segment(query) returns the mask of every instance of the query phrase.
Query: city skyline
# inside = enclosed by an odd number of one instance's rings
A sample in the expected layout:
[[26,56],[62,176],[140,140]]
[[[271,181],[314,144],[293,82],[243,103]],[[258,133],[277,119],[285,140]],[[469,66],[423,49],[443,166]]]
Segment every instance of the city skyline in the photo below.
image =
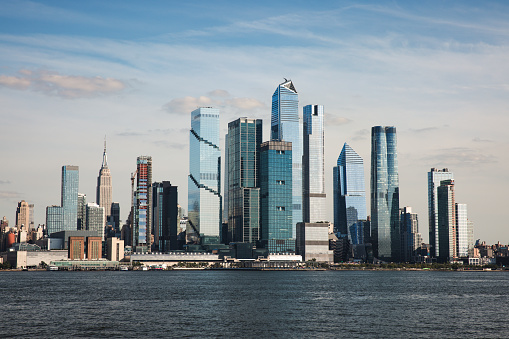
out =
[[[3,126],[2,143],[2,156],[13,165],[3,167],[0,178],[0,214],[14,224],[17,203],[23,200],[35,205],[35,224],[44,223],[46,206],[57,204],[60,193],[60,167],[68,163],[80,166],[80,193],[86,194],[90,203],[94,199],[104,134],[108,136],[109,166],[114,185],[113,200],[120,202],[122,223],[127,218],[130,202],[130,173],[135,170],[134,159],[142,153],[154,158],[154,181],[169,180],[179,188],[181,205],[186,211],[189,114],[198,106],[213,106],[221,109],[220,133],[222,146],[228,123],[242,116],[263,119],[265,140],[269,137],[271,97],[275,85],[283,81],[283,77],[291,78],[299,92],[299,114],[307,104],[321,104],[325,110],[325,181],[328,219],[332,221],[332,171],[339,147],[346,142],[368,163],[370,154],[369,129],[376,125],[392,125],[398,128],[398,152],[400,183],[400,206],[410,206],[418,214],[423,241],[428,242],[427,217],[427,173],[430,168],[448,168],[454,173],[459,201],[468,205],[468,215],[475,225],[475,236],[490,243],[509,240],[509,231],[503,224],[503,192],[509,188],[509,179],[504,170],[509,164],[505,150],[509,141],[502,127],[509,121],[507,98],[509,67],[505,62],[509,45],[507,4],[502,2],[430,2],[423,4],[401,2],[381,3],[377,2],[334,4],[325,2],[312,7],[298,2],[292,8],[263,1],[246,11],[246,5],[196,2],[174,6],[157,1],[151,9],[135,3],[77,4],[20,1],[1,3],[0,44],[5,52],[0,57],[0,95]],[[147,120],[143,127],[137,124],[140,114]]]

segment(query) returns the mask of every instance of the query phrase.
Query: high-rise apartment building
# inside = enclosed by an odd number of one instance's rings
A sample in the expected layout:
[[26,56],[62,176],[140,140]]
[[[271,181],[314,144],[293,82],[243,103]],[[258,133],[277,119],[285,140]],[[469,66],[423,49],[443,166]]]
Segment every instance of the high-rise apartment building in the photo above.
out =
[[292,190],[292,145],[290,142],[278,141],[269,141],[262,143],[260,150],[260,208],[261,230],[261,242],[262,246],[272,253],[295,252],[296,239],[293,235],[293,224],[292,209],[293,205]]
[[303,108],[304,127],[303,130],[303,155],[302,159],[303,193],[302,201],[303,211],[303,221],[309,223],[315,223],[319,221],[326,221],[326,198],[324,178],[324,110],[323,105],[308,105]]
[[227,195],[228,210],[228,239],[232,242],[246,242],[254,244],[260,239],[260,184],[259,180],[260,160],[260,147],[262,140],[262,119],[257,119],[240,118],[228,124],[228,133],[226,137],[226,163],[225,168],[227,183],[227,189],[224,194]]
[[469,235],[467,211],[467,204],[455,203],[456,231],[456,251],[458,257],[468,257],[469,249]]
[[63,230],[77,230],[77,218],[78,200],[79,178],[79,167],[67,165],[62,167],[62,182],[61,203],[63,218]]
[[104,239],[105,230],[104,215],[104,208],[94,203],[88,203],[86,207],[86,230],[95,232],[96,235],[102,239]]
[[86,211],[87,205],[86,198],[86,194],[80,193],[78,193],[78,206],[77,219],[78,217],[77,224],[77,229],[80,230],[86,230]]
[[437,259],[441,262],[447,262],[456,258],[457,258],[456,233],[457,232],[456,225],[456,212],[454,188],[454,180],[450,179],[441,181],[441,182],[437,189],[438,233],[438,245],[439,251]]
[[138,252],[151,252],[151,237],[152,233],[151,224],[151,214],[152,192],[151,188],[152,180],[152,156],[139,156],[137,159],[137,174],[136,189],[134,199],[134,220],[132,228],[132,243],[133,251]]
[[[362,158],[345,142],[337,161],[337,166],[333,168],[334,213],[334,222],[335,232],[339,232],[344,236],[348,236],[352,244],[360,243],[361,237],[353,234],[350,230],[353,225],[357,233],[361,232],[363,236],[365,223],[360,221],[365,221],[367,218],[365,188],[364,166]],[[362,237],[363,242],[365,237]]]
[[190,143],[188,193],[188,209],[189,227],[186,233],[197,242],[204,244],[217,244],[220,240],[222,200],[220,187],[221,152],[219,146],[219,110],[211,107],[203,107],[195,110],[191,113]]
[[288,80],[278,85],[272,97],[271,132],[271,141],[280,141],[291,142],[292,148],[292,202],[293,206],[292,223],[292,237],[296,238],[296,224],[303,220],[302,201],[303,190],[302,189],[302,157],[303,153],[302,130],[302,124],[299,118],[298,109],[298,94],[291,80]]
[[34,208],[34,204],[30,204],[28,205],[29,213],[28,230],[30,231],[35,229],[35,223]]
[[431,252],[431,257],[439,257],[438,226],[438,208],[437,189],[440,185],[441,181],[450,179],[454,179],[453,173],[446,168],[439,170],[435,168],[431,168],[430,172],[428,172],[428,210],[429,232],[429,240]]
[[16,226],[18,231],[18,233],[23,225],[24,227],[27,232],[30,224],[30,212],[29,205],[25,200],[21,200],[23,201],[19,202],[17,207],[16,214]]
[[399,212],[399,182],[398,171],[397,150],[396,127],[376,126],[372,127],[371,142],[371,232],[374,256],[382,260],[401,261],[401,250]]
[[422,237],[419,232],[418,221],[418,217],[417,213],[412,213],[411,207],[405,207],[400,209],[400,215],[401,243],[402,249],[401,260],[407,262],[411,261],[413,256],[415,255],[415,251],[421,246],[422,242]]
[[105,221],[111,215],[112,193],[112,180],[110,170],[107,163],[106,140],[105,140],[104,144],[103,159],[102,163],[97,180],[96,199],[98,205],[104,208],[105,212]]

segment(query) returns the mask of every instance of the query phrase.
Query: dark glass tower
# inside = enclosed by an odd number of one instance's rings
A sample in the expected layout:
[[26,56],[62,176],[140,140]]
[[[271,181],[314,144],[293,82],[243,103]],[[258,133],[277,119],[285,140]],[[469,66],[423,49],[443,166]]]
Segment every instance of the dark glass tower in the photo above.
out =
[[382,260],[389,261],[401,261],[401,240],[399,216],[399,185],[397,153],[396,127],[376,126],[372,127],[371,140],[371,231],[373,246],[374,256]]
[[228,133],[226,138],[227,162],[226,166],[227,176],[228,226],[229,240],[235,242],[246,242],[254,244],[259,240],[260,217],[259,202],[260,191],[259,187],[260,147],[262,139],[262,119],[255,119],[240,118],[228,124]]

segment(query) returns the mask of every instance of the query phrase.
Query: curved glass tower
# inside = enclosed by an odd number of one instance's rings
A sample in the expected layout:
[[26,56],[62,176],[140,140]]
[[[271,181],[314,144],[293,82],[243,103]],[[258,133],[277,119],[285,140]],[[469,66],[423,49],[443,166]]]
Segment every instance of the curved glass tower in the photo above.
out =
[[191,229],[188,229],[188,234],[194,233],[194,241],[204,244],[218,244],[220,239],[221,219],[220,168],[221,154],[219,146],[219,110],[211,107],[205,107],[194,110],[191,114],[190,147],[189,166],[190,172],[188,186],[188,218]]
[[367,220],[364,169],[363,159],[345,142],[337,161],[337,166],[333,168],[334,198],[334,219],[335,231],[348,236],[352,242],[352,236],[349,232],[350,228],[360,220]]
[[376,126],[372,127],[371,140],[371,229],[374,256],[382,260],[391,261],[400,261],[401,248],[399,214],[399,178],[398,173],[397,150],[396,128],[392,126]]
[[298,112],[298,94],[291,80],[287,80],[280,84],[276,89],[272,97],[271,134],[271,141],[284,141],[292,143],[292,219],[292,237],[296,238],[296,223],[303,221],[302,204],[302,157],[303,153],[302,136],[302,128]]

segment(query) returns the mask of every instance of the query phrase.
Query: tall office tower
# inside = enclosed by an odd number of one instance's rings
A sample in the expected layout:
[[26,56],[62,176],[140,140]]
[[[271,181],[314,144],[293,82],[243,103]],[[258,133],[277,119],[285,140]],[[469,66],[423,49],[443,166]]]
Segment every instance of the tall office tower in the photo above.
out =
[[399,184],[397,154],[396,127],[376,126],[372,127],[371,142],[371,227],[374,256],[382,260],[400,261],[401,254],[399,212]]
[[291,80],[287,80],[279,85],[275,91],[272,97],[271,132],[271,141],[284,141],[292,143],[292,183],[293,181],[292,196],[293,206],[292,237],[296,238],[296,224],[303,220],[302,201],[302,157],[303,153],[302,132],[302,126],[299,118],[298,109],[298,94]]
[[79,178],[79,167],[67,165],[62,167],[62,183],[61,202],[63,218],[63,230],[77,230],[77,218],[78,200]]
[[302,201],[304,222],[313,223],[326,220],[326,197],[324,185],[324,129],[323,125],[324,113],[324,109],[322,105],[306,105],[303,110],[304,123],[303,136],[303,155],[302,159],[303,193]]
[[463,204],[455,203],[456,229],[456,249],[458,257],[468,257],[469,244],[468,239],[469,241],[467,210],[467,204]]
[[419,232],[418,223],[418,217],[417,213],[412,213],[411,207],[405,207],[400,209],[400,226],[401,230],[402,260],[407,262],[412,260],[416,250],[421,246],[422,241],[422,237]]
[[86,208],[86,231],[92,231],[96,232],[96,236],[104,240],[105,230],[104,213],[104,207],[98,205],[94,203],[87,203]]
[[132,230],[132,244],[134,252],[151,252],[151,237],[152,233],[151,224],[151,216],[152,190],[150,189],[152,181],[152,156],[139,156],[137,159],[137,175],[136,190],[134,200],[134,220]]
[[111,205],[111,215],[110,222],[112,225],[116,233],[120,233],[121,229],[120,220],[120,206],[118,202],[113,202]]
[[178,190],[177,186],[172,186],[169,181],[162,181],[162,221],[159,233],[159,250],[162,252],[167,252],[179,249],[178,248],[178,243],[177,236],[179,232],[178,207]]
[[[364,222],[359,223],[359,221],[367,219],[364,170],[363,159],[345,142],[337,161],[337,166],[333,168],[334,213],[334,222],[335,232],[339,232],[342,236],[347,236],[353,244],[359,244],[359,237],[357,237],[353,237],[350,231],[352,226],[356,226],[358,233],[362,231],[358,228],[363,228]],[[354,238],[358,241],[354,243]]]
[[80,193],[78,193],[78,204],[77,225],[77,229],[80,230],[85,230],[86,228],[86,211],[87,205],[86,198],[86,194]]
[[103,159],[102,163],[97,180],[96,201],[99,206],[104,207],[105,213],[105,220],[111,215],[112,193],[112,180],[110,170],[107,163],[106,142],[105,139],[104,146]]
[[472,221],[468,220],[467,219],[467,223],[468,243],[468,256],[470,257],[474,257],[474,244],[475,246],[474,239],[474,225]]
[[29,211],[29,223],[28,230],[30,231],[35,229],[35,223],[34,208],[34,204],[30,204],[28,205]]
[[23,225],[25,229],[27,232],[30,224],[30,214],[29,205],[25,200],[21,200],[23,201],[19,202],[17,207],[16,214],[16,226],[18,231],[18,233]]
[[428,172],[428,210],[429,232],[429,239],[432,257],[439,257],[438,226],[438,208],[437,189],[440,185],[441,181],[450,179],[454,179],[453,173],[446,168],[439,170],[435,168],[431,168],[430,172]]
[[163,186],[162,182],[153,182],[152,185],[152,233],[154,236],[154,243],[152,246],[154,250],[159,251],[162,246],[160,243],[159,238],[162,226],[163,220]]
[[292,210],[293,206],[292,187],[292,145],[290,142],[278,141],[269,141],[261,144],[260,153],[260,200],[261,242],[262,246],[272,253],[295,252],[296,239],[293,235],[293,223]]
[[457,257],[456,244],[456,227],[454,183],[454,179],[442,180],[437,190],[438,234],[438,245],[439,251],[437,259],[441,262],[446,262],[454,259]]
[[260,216],[259,202],[260,198],[259,178],[260,158],[260,147],[262,140],[262,119],[255,119],[240,118],[228,124],[227,147],[228,152],[226,156],[227,160],[226,169],[228,181],[226,194],[228,203],[228,239],[233,242],[245,242],[255,244],[259,240]]
[[54,206],[47,206],[46,211],[46,228],[47,234],[48,236],[52,234],[53,233],[58,232],[63,230],[63,209],[61,206],[57,206],[53,205]]
[[191,115],[190,143],[188,193],[188,215],[190,227],[186,233],[197,242],[204,244],[218,244],[220,239],[222,199],[220,185],[221,152],[219,146],[219,110],[211,107],[205,107],[194,110]]

